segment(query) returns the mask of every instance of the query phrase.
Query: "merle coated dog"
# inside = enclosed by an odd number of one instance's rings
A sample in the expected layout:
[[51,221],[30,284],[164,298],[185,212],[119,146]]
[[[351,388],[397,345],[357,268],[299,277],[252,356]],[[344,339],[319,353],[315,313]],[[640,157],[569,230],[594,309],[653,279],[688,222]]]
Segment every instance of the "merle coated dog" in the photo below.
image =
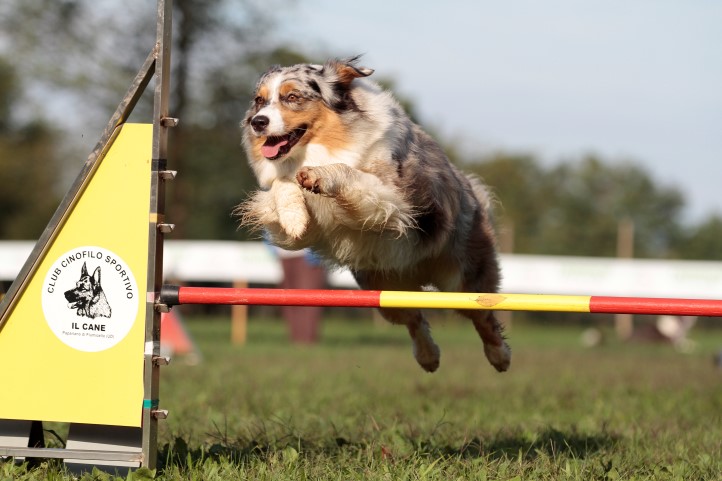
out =
[[[500,277],[490,212],[491,196],[479,179],[465,175],[451,163],[436,142],[407,116],[393,95],[368,78],[374,71],[360,66],[356,59],[330,61],[323,65],[301,64],[288,67],[272,67],[257,82],[253,100],[242,123],[244,148],[261,188],[237,208],[244,224],[262,229],[273,244],[291,250],[310,248],[332,265],[348,267],[363,290],[421,290],[429,287],[444,291],[496,293]],[[420,308],[380,308],[381,313],[389,322],[406,325],[412,339],[416,361],[428,372],[438,369],[441,352],[431,337],[430,328]],[[493,311],[465,310],[460,313],[470,318],[482,340],[486,357],[498,371],[506,371],[512,356]]]

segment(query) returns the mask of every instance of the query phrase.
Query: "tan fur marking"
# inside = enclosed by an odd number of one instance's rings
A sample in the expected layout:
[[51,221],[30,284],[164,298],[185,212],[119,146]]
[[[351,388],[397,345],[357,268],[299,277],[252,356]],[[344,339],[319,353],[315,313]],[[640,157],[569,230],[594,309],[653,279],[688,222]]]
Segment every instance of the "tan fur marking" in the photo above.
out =
[[356,69],[351,66],[339,62],[336,66],[338,78],[341,83],[347,85],[351,83],[355,78],[359,78],[365,76]]
[[349,141],[348,136],[348,131],[338,115],[320,102],[316,102],[314,106],[315,108],[315,120],[308,122],[309,128],[307,133],[302,140],[303,144],[313,143],[322,145],[332,154],[336,151],[346,149]]
[[297,83],[293,81],[286,81],[281,84],[281,85],[279,89],[279,93],[281,97],[284,97],[294,90],[300,90],[300,89]]
[[320,131],[316,136],[317,141],[326,147],[330,151],[345,149],[348,143],[348,132],[346,127],[341,121],[339,115],[324,106],[323,109],[323,115],[320,124]]
[[263,97],[264,99],[268,99],[268,88],[265,84],[261,86],[260,86],[257,92],[257,96]]

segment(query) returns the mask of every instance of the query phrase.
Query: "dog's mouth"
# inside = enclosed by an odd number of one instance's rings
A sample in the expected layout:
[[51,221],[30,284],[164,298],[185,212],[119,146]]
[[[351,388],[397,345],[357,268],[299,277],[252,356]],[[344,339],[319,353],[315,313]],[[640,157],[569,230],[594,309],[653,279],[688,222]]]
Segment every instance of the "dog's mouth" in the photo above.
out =
[[288,154],[291,150],[306,132],[308,127],[305,125],[302,126],[293,130],[287,134],[280,136],[268,136],[265,142],[261,148],[262,155],[269,160],[275,160]]

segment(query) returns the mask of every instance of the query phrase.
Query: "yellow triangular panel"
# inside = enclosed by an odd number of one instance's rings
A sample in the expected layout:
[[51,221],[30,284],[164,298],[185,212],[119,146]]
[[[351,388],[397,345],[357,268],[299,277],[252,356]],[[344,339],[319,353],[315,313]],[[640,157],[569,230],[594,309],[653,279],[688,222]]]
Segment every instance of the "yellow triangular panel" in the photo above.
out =
[[143,375],[149,227],[149,210],[151,191],[152,124],[125,124],[87,182],[38,266],[16,298],[13,309],[0,333],[0,365],[4,374],[0,394],[0,419],[18,419],[129,426],[141,426],[143,402]]

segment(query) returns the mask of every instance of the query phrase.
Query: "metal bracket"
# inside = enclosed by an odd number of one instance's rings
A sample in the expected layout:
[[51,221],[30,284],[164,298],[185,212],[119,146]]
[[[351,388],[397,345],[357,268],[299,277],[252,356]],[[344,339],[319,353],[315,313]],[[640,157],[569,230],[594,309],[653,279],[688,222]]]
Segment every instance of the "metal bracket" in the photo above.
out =
[[165,419],[168,417],[169,411],[164,409],[157,409],[151,411],[151,416],[155,418],[156,419]]
[[169,365],[172,359],[168,356],[154,356],[152,359],[154,364],[158,366],[167,365]]
[[163,180],[167,181],[171,180],[174,180],[177,175],[177,171],[171,170],[162,170],[158,172],[159,177]]
[[156,303],[154,307],[157,312],[163,313],[167,313],[171,311],[171,306],[168,305],[163,303]]
[[161,122],[161,126],[166,127],[175,127],[179,124],[180,120],[178,118],[168,117],[162,117],[160,121]]

